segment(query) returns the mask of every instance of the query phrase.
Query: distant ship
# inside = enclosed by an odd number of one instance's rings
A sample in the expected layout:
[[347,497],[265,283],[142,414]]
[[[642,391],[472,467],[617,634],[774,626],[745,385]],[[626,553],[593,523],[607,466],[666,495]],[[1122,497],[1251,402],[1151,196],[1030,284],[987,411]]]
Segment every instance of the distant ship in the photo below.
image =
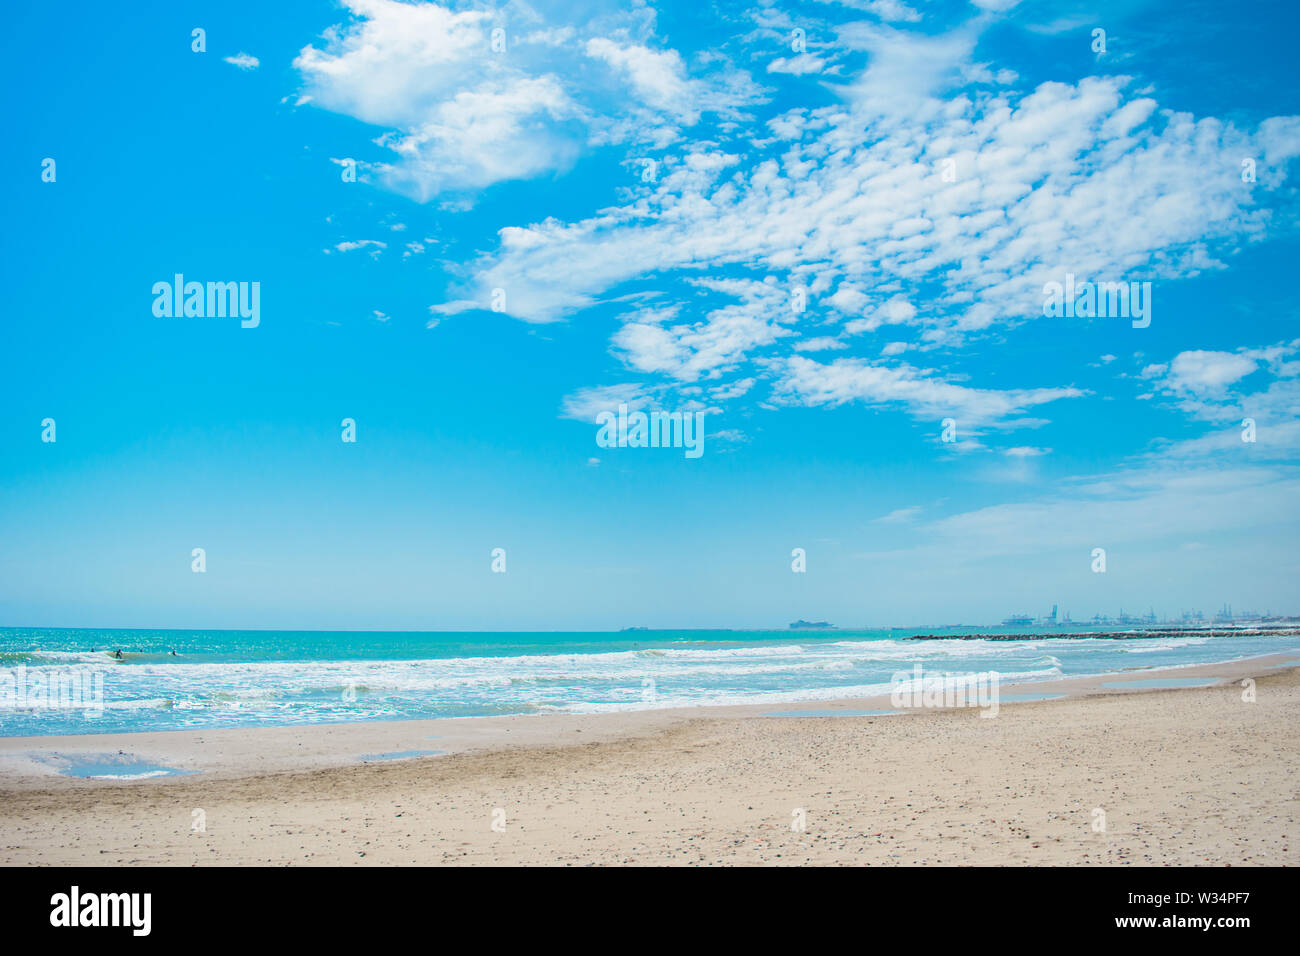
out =
[[1033,618],[1027,615],[1014,615],[1003,620],[1002,623],[1005,626],[1027,626],[1033,624]]
[[824,621],[816,622],[812,622],[801,620],[789,624],[789,629],[827,629],[832,628],[834,626]]

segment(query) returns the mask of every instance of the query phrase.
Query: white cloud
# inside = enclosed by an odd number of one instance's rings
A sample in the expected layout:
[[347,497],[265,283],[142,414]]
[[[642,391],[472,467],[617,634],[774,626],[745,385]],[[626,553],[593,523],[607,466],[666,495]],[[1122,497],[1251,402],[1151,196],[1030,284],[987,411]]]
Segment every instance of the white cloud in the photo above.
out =
[[472,300],[455,300],[450,302],[431,305],[427,309],[432,315],[443,316],[455,315],[467,311],[486,308],[488,303]]
[[777,378],[774,388],[775,399],[780,403],[813,406],[836,406],[859,400],[870,405],[902,405],[913,417],[937,420],[952,416],[966,432],[984,426],[1002,423],[1032,407],[1065,398],[1080,397],[1086,393],[1072,387],[1000,390],[974,388],[945,381],[933,370],[924,370],[905,365],[887,366],[847,357],[825,365],[803,357],[792,357],[776,364]]
[[255,70],[260,64],[259,59],[246,53],[241,52],[235,55],[223,58],[225,62],[229,63],[244,71],[248,71]]
[[788,293],[768,283],[730,280],[694,280],[696,286],[738,298],[739,302],[710,310],[702,321],[691,323],[675,323],[676,309],[649,309],[633,314],[612,338],[613,349],[630,367],[642,372],[661,373],[679,381],[691,382],[703,377],[716,377],[733,368],[756,349],[773,343],[792,332],[783,324],[793,320]]
[[735,429],[723,429],[710,433],[710,440],[716,442],[721,442],[732,445],[739,445],[749,442],[749,437],[742,431]]
[[585,48],[589,56],[603,61],[627,78],[636,97],[646,105],[675,117],[688,125],[693,125],[699,118],[697,103],[701,98],[701,90],[687,78],[684,62],[676,51],[656,51],[637,44],[621,45],[603,37],[589,39]]
[[569,12],[573,24],[546,23],[534,7],[511,8],[507,32],[494,40],[493,33],[507,19],[489,10],[453,10],[434,3],[406,3],[395,0],[344,0],[356,20],[326,30],[323,47],[305,46],[293,63],[303,76],[307,102],[388,130],[375,141],[395,154],[393,162],[376,165],[386,186],[424,201],[446,193],[466,194],[505,180],[528,179],[569,169],[586,147],[598,144],[672,141],[679,125],[693,126],[705,110],[732,116],[737,107],[761,97],[746,75],[724,64],[710,63],[704,77],[691,77],[678,52],[652,48],[651,19],[613,4]]
[[[1168,363],[1149,365],[1142,376],[1153,380],[1158,394],[1137,397],[1162,398],[1195,420],[1211,424],[1212,430],[1197,438],[1157,442],[1153,455],[1159,459],[1239,461],[1243,460],[1279,461],[1292,460],[1300,451],[1300,362],[1294,358],[1300,351],[1300,338],[1262,348],[1243,348],[1234,353],[1195,350],[1179,353]],[[1256,441],[1243,442],[1243,421],[1248,418],[1256,423]],[[1247,381],[1255,385],[1254,390],[1246,390]]]
[[650,396],[645,393],[641,387],[629,384],[612,386],[585,388],[565,397],[562,403],[561,416],[594,425],[597,414],[603,411],[616,411],[620,405],[625,404],[632,410],[645,407],[650,400]]
[[821,72],[826,67],[826,61],[819,57],[807,53],[803,53],[789,58],[781,57],[770,62],[767,67],[767,73],[782,73],[796,75],[802,75]]
[[365,239],[367,240],[347,240],[337,243],[334,248],[338,251],[344,253],[357,250],[367,250],[372,258],[376,258],[388,247],[384,241]]
[[992,506],[938,520],[926,528],[940,539],[943,548],[984,555],[1077,550],[1081,568],[1086,568],[1091,548],[1105,544],[1111,564],[1124,554],[1124,545],[1147,546],[1189,533],[1189,516],[1195,516],[1194,532],[1202,536],[1216,532],[1235,532],[1276,524],[1280,505],[1300,493],[1300,480],[1293,471],[1266,468],[1170,467],[1156,465],[1128,470],[1080,483],[1037,501]]
[[922,513],[923,509],[919,506],[912,506],[894,510],[881,517],[874,519],[876,523],[887,524],[901,524],[910,523]]
[[816,337],[795,342],[792,347],[797,352],[810,352],[836,350],[842,350],[848,347],[846,343],[833,337]]
[[[1009,426],[1028,408],[1085,393],[1078,388],[975,388],[929,370],[887,361],[905,351],[955,347],[984,331],[1041,319],[1042,284],[1065,274],[1167,281],[1220,267],[1220,258],[1265,235],[1268,217],[1259,204],[1261,183],[1281,183],[1284,163],[1300,150],[1300,120],[1270,120],[1253,133],[1218,120],[1161,111],[1149,97],[1130,94],[1124,77],[1087,77],[1075,84],[1048,82],[1029,92],[1006,90],[1007,75],[972,70],[973,29],[929,37],[876,27],[852,30],[848,41],[873,54],[865,73],[843,89],[843,104],[787,111],[767,125],[782,138],[779,153],[748,152],[737,142],[688,145],[662,163],[658,182],[621,205],[566,223],[555,219],[502,229],[498,249],[480,258],[461,290],[467,300],[483,301],[494,286],[510,288],[509,313],[532,323],[568,318],[604,300],[643,293],[660,304],[625,317],[610,346],[630,370],[678,388],[734,374],[769,382],[771,405],[832,405],[850,401],[896,406],[917,417],[958,417],[972,427]],[[1236,169],[1241,155],[1270,155],[1275,167],[1248,191],[1235,176],[1205,176],[1207,168]],[[824,365],[799,354],[835,341],[880,358],[852,356]],[[790,289],[808,289],[808,312],[800,317],[789,310]],[[915,340],[880,342],[885,328],[911,334]],[[794,334],[800,323],[824,324],[828,334]],[[977,75],[978,85],[955,95],[947,88]],[[955,162],[956,180],[940,175],[948,158]],[[1022,450],[1009,457],[1025,464],[1033,455]]]
[[1171,388],[1193,392],[1220,392],[1256,369],[1256,363],[1251,359],[1239,354],[1213,351],[1193,350],[1182,352],[1175,356],[1169,366],[1167,382]]
[[911,323],[917,314],[916,308],[902,296],[894,296],[867,317],[851,321],[845,325],[845,333],[852,335],[875,331],[884,325],[905,324]]
[[819,0],[824,3],[835,3],[856,10],[869,13],[883,20],[891,22],[913,22],[920,19],[920,14],[910,6],[900,0]]
[[827,304],[846,314],[860,314],[864,312],[870,300],[860,289],[848,284],[840,284],[835,293],[825,299]]
[[[393,130],[380,141],[399,153],[387,181],[429,194],[557,169],[595,142],[677,143],[659,162],[659,178],[588,215],[504,226],[495,249],[466,264],[451,301],[429,309],[436,316],[484,308],[494,287],[509,289],[507,313],[531,323],[568,319],[603,301],[653,302],[621,316],[610,349],[645,384],[605,386],[641,392],[665,387],[723,402],[754,393],[756,381],[771,384],[771,404],[835,405],[850,401],[897,406],[918,417],[952,416],[979,426],[1012,426],[1028,408],[1085,393],[1075,388],[977,388],[950,374],[890,361],[904,352],[948,349],[1041,317],[1042,285],[1069,272],[1102,280],[1137,278],[1168,282],[1216,268],[1269,228],[1266,192],[1284,185],[1287,162],[1300,154],[1300,118],[1276,116],[1249,130],[1218,119],[1168,111],[1124,77],[1097,76],[1017,90],[1018,77],[973,60],[985,16],[939,35],[861,22],[840,28],[840,47],[868,55],[866,68],[843,83],[831,105],[788,109],[748,128],[768,139],[731,135],[722,121],[693,143],[679,138],[712,109],[720,118],[759,97],[724,64],[712,72],[658,45],[645,25],[595,31],[580,22],[523,33],[506,61],[487,59],[485,17],[376,0],[356,1],[361,22],[330,34],[327,52],[305,49],[298,61],[313,95],[327,106]],[[1273,359],[1241,353],[1186,353],[1144,371],[1158,393],[1201,403]],[[574,78],[573,60],[617,92],[620,109]],[[1262,157],[1258,183],[1246,190],[1235,173],[1242,155]],[[801,353],[833,345],[859,352],[824,365]],[[807,288],[807,313],[789,309],[791,289]],[[1025,463],[1042,450],[1019,445],[1005,455]],[[589,390],[566,398],[566,408],[580,407]],[[749,384],[733,392],[729,375]]]
[[757,381],[755,377],[748,377],[726,385],[716,387],[709,390],[711,400],[717,402],[724,402],[738,398],[749,392]]
[[[526,228],[535,240],[526,246],[506,242],[480,264],[474,285],[489,288],[511,280],[511,313],[531,321],[550,321],[588,307],[608,289],[635,278],[684,270],[739,267],[779,276],[819,275],[829,281],[828,304],[852,313],[868,307],[866,290],[894,284],[907,302],[911,286],[927,285],[925,314],[859,313],[851,332],[873,331],[882,324],[917,321],[933,343],[949,342],[998,323],[1019,323],[1041,315],[1043,282],[1067,273],[1119,279],[1140,268],[1144,278],[1171,279],[1218,267],[1216,257],[1263,235],[1267,217],[1233,176],[1205,177],[1206,168],[1234,168],[1239,155],[1260,153],[1262,142],[1218,120],[1126,110],[1123,79],[1090,76],[1074,86],[1051,82],[1020,98],[1004,93],[931,101],[909,114],[883,113],[872,95],[850,107],[816,110],[819,133],[810,139],[806,131],[783,155],[747,163],[738,155],[702,145],[668,167],[651,195],[572,224],[549,221]],[[957,182],[944,182],[939,161],[956,158]],[[1275,134],[1278,155],[1296,145]],[[873,126],[873,137],[861,137],[863,125]]]

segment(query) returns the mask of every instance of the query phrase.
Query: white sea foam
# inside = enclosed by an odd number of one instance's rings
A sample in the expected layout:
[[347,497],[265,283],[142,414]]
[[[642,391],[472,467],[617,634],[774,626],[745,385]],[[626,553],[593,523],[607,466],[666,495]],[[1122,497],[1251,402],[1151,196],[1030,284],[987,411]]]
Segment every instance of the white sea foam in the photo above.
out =
[[[203,661],[154,655],[113,662],[103,652],[41,652],[29,671],[75,662],[100,664],[106,671],[105,720],[116,730],[268,723],[516,713],[597,713],[672,707],[735,704],[780,704],[889,694],[891,675],[919,663],[929,671],[955,674],[998,671],[1003,681],[1032,681],[1067,675],[1113,673],[1137,664],[1181,667],[1239,656],[1242,639],[1196,635],[1117,640],[1102,638],[1053,639],[1027,634],[1024,640],[994,641],[982,638],[805,640],[798,643],[741,645],[728,641],[689,641],[660,647],[578,653],[570,652],[411,659]],[[22,732],[38,732],[57,719],[35,714]]]

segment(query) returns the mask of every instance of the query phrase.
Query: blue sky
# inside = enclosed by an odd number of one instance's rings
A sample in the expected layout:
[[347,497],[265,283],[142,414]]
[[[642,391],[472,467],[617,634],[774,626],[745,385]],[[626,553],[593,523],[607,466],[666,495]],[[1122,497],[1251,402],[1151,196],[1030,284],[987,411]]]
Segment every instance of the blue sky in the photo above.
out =
[[[1078,620],[1100,612],[1235,608],[1298,614],[1300,344],[1294,292],[1300,105],[1288,45],[1298,23],[1293,5],[942,2],[430,4],[371,1],[14,10],[3,62],[9,132],[3,162],[5,313],[0,369],[0,622],[6,625],[518,629],[780,625],[800,617],[851,625],[987,622],[1058,603]],[[595,415],[624,403],[634,409],[705,412],[705,453],[597,446]],[[260,282],[260,321],[153,315],[152,285],[179,272],[191,280]],[[1043,285],[1069,275],[1096,282],[1151,282],[1152,319],[1044,317]],[[791,549],[806,549],[807,573],[791,572]],[[495,547],[507,549],[507,573],[490,571]],[[357,421],[357,442],[340,441],[342,419]],[[190,571],[194,547],[206,549],[207,572]],[[1106,574],[1091,571],[1096,547],[1107,550]],[[57,441],[41,441],[43,419],[55,419]],[[1244,417],[1256,421],[1256,442],[1241,441]],[[956,421],[956,442],[941,441],[943,419]]]

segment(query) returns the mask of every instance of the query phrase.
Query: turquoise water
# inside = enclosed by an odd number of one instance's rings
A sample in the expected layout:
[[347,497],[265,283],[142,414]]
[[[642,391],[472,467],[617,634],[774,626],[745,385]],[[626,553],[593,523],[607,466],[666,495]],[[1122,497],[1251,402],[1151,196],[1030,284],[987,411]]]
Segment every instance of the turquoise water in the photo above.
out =
[[[1118,640],[1105,638],[1062,639],[1060,630],[1023,628],[1014,641],[979,640],[980,629],[781,631],[644,631],[601,633],[448,633],[23,629],[0,629],[0,736],[103,733],[233,726],[550,713],[595,713],[712,704],[776,705],[888,694],[894,674],[920,664],[928,675],[997,671],[1005,682],[1189,665],[1274,653],[1300,654],[1300,636],[1166,634]],[[100,686],[97,702],[74,696],[53,708],[29,691],[32,686],[72,678],[83,688]],[[915,633],[941,634],[941,640],[910,641]],[[109,656],[121,647],[123,660]]]

